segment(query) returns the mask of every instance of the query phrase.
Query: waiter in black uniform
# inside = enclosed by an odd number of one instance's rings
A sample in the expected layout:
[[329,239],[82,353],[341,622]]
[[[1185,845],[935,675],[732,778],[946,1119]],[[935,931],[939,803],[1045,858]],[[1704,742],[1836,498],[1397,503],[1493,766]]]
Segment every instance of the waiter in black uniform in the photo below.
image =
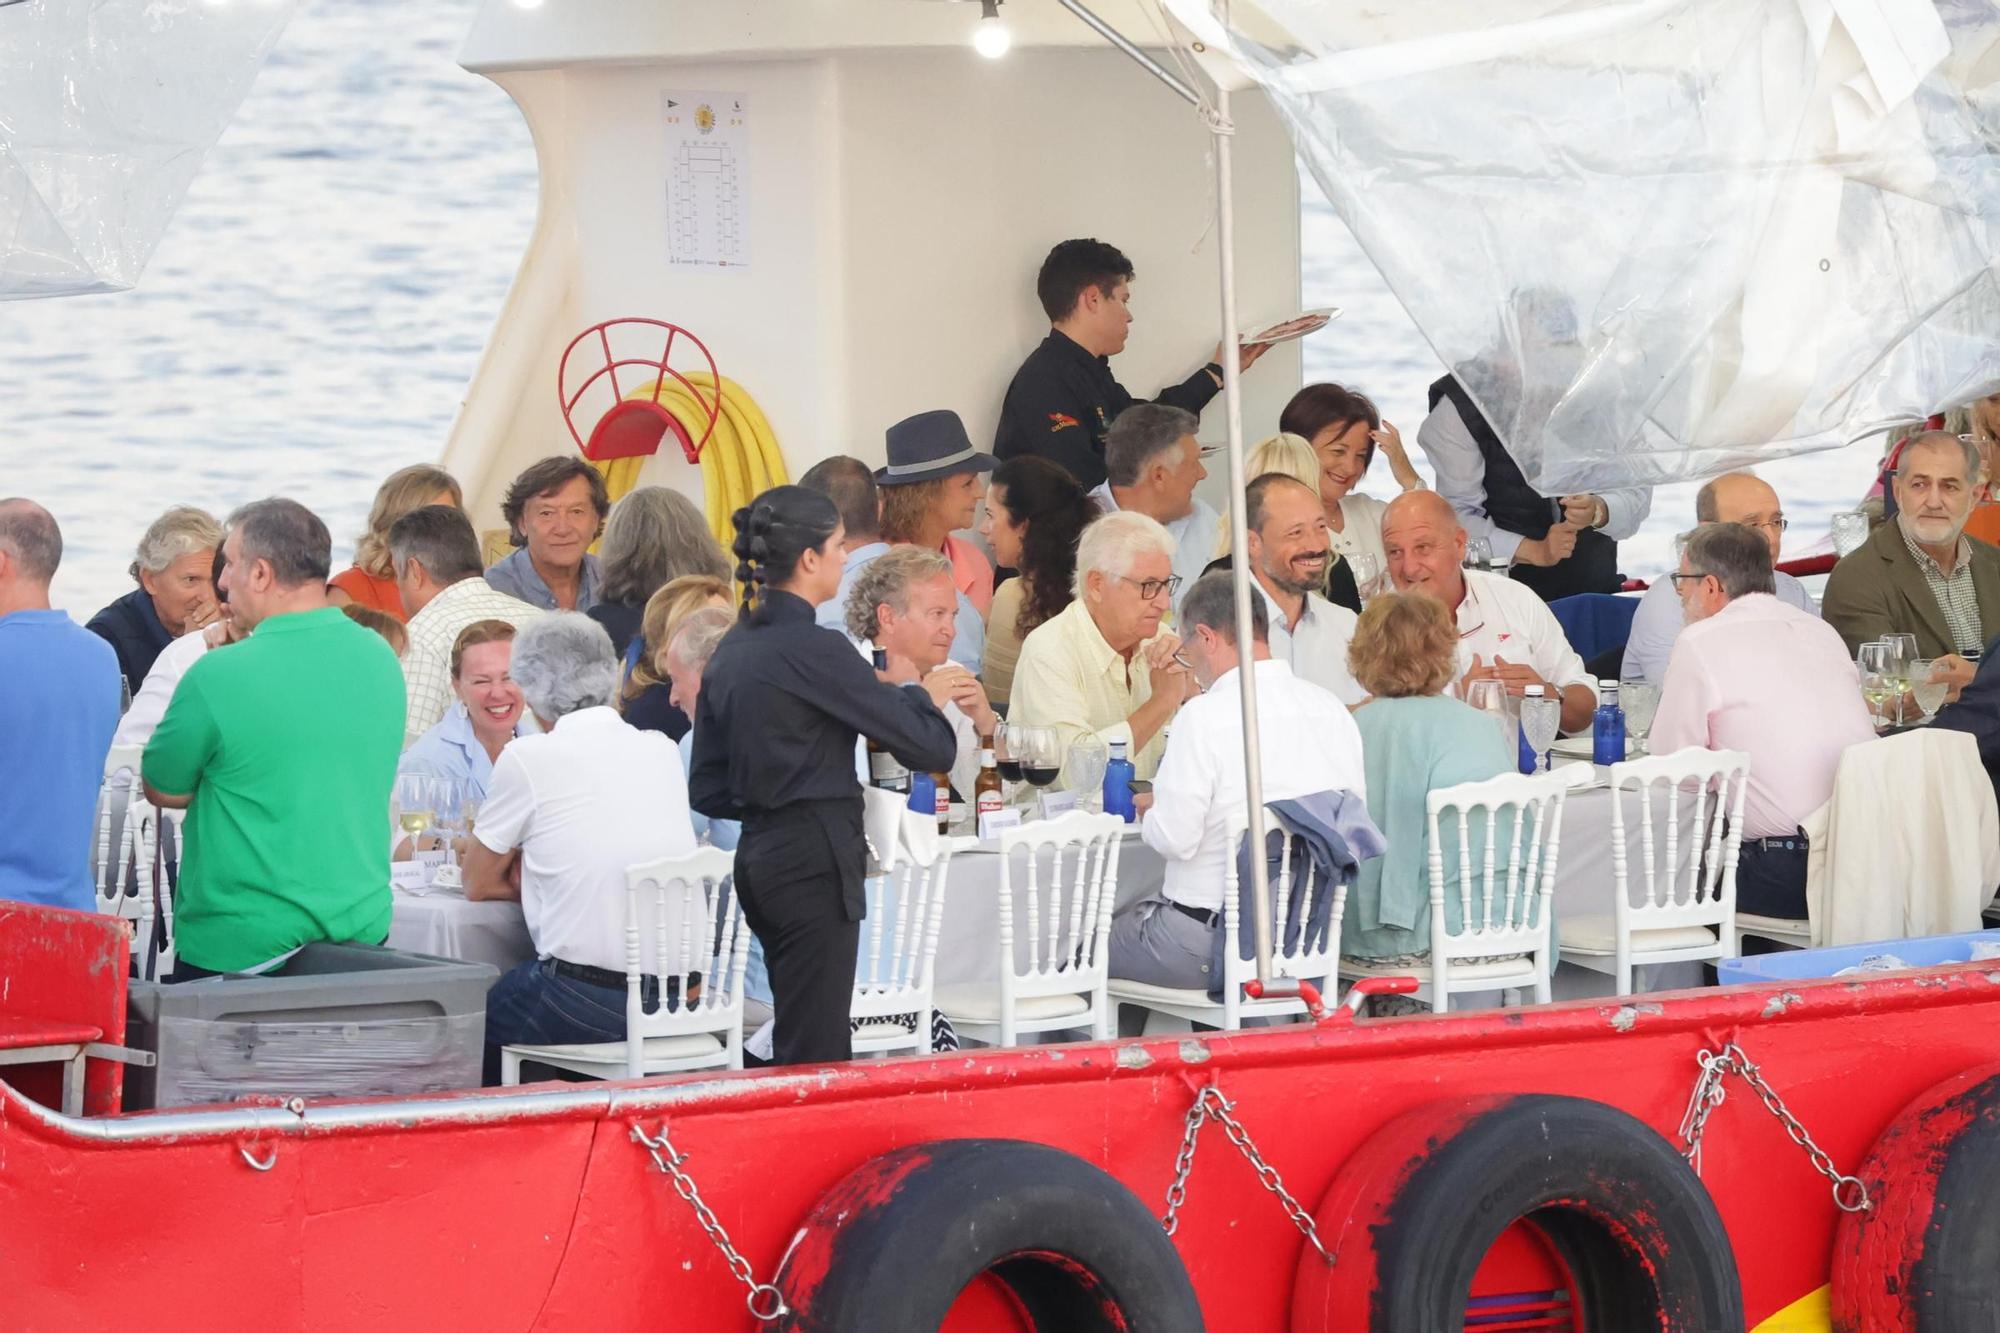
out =
[[1511,576],[1548,601],[1580,593],[1617,593],[1623,583],[1618,567],[1617,540],[1635,535],[1650,509],[1651,488],[1636,488],[1550,498],[1533,489],[1491,425],[1456,378],[1448,374],[1429,387],[1429,414],[1416,437],[1432,466],[1439,494],[1452,504],[1469,536],[1488,538],[1496,563],[1511,563]]
[[[1137,400],[1113,378],[1107,360],[1124,349],[1132,318],[1128,305],[1134,268],[1117,248],[1093,239],[1071,239],[1056,245],[1045,259],[1037,279],[1037,295],[1052,324],[1051,332],[1023,363],[1010,384],[1004,400],[993,453],[1003,461],[1026,453],[1045,457],[1066,468],[1086,491],[1105,482],[1104,437],[1112,421]],[[1221,346],[1209,362],[1181,383],[1161,391],[1153,401],[1199,414],[1222,387]],[[1268,348],[1267,344],[1240,348],[1240,368],[1247,370]]]
[[865,903],[863,805],[855,758],[857,734],[885,745],[912,771],[947,770],[957,757],[954,730],[913,676],[901,684],[879,677],[840,632],[815,625],[815,608],[838,591],[844,558],[838,513],[826,495],[788,484],[766,491],[734,516],[739,575],[747,591],[742,622],[723,639],[706,670],[697,709],[689,785],[690,803],[705,816],[743,821],[735,863],[735,884],[750,926],[762,944],[774,997],[776,1064],[824,1062],[851,1058],[849,1010]]

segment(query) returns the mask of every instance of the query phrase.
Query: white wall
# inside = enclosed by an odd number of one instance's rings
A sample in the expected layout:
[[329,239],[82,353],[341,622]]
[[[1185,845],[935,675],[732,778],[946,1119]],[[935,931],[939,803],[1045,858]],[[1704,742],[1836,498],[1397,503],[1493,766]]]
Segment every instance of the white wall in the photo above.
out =
[[[909,413],[945,405],[960,411],[978,445],[990,444],[1001,396],[1016,365],[1047,329],[1033,296],[1033,273],[1052,242],[1092,234],[1119,245],[1138,267],[1131,348],[1113,364],[1122,381],[1141,395],[1182,377],[1209,354],[1218,332],[1208,136],[1185,106],[1113,50],[1021,50],[997,63],[954,49],[868,52],[775,61],[580,67],[500,76],[526,112],[542,157],[542,220],[446,453],[483,526],[496,521],[498,491],[526,461],[571,446],[556,409],[555,366],[563,344],[590,323],[624,314],[665,318],[693,329],[769,415],[793,477],[831,452],[880,461],[883,428]],[[743,272],[670,272],[664,260],[665,194],[660,94],[670,88],[746,93],[750,107],[751,265]],[[1238,298],[1246,325],[1290,313],[1298,304],[1298,183],[1288,140],[1259,94],[1237,97]],[[1300,378],[1291,345],[1268,357],[1246,378],[1246,434],[1260,437]],[[675,454],[650,460],[642,477],[701,495],[700,475]],[[1219,400],[1204,425],[1205,438],[1222,438]]]

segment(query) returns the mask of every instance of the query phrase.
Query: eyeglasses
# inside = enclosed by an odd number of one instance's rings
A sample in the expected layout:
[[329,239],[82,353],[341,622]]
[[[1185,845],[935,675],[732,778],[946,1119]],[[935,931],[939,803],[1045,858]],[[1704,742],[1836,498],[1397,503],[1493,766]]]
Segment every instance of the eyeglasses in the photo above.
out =
[[1784,533],[1789,527],[1789,521],[1782,517],[1766,522],[1745,522],[1740,525],[1756,530],[1774,531],[1780,534]]
[[1706,573],[1695,572],[1691,573],[1680,573],[1670,573],[1667,577],[1675,583],[1677,589],[1682,582],[1688,580],[1698,581],[1711,576]]
[[1164,579],[1153,579],[1139,580],[1120,574],[1119,579],[1135,586],[1143,600],[1152,601],[1164,594],[1170,596],[1177,591],[1183,580],[1178,574]]

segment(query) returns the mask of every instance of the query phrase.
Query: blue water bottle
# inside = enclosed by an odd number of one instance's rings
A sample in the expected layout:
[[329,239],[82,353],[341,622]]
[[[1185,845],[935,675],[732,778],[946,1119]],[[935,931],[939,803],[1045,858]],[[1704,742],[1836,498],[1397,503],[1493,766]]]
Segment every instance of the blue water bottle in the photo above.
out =
[[1135,823],[1136,815],[1132,785],[1135,775],[1134,765],[1126,758],[1126,742],[1112,742],[1110,746],[1111,757],[1107,765],[1102,788],[1103,809],[1105,813],[1118,815],[1127,823]]
[[928,818],[936,819],[936,787],[934,778],[927,772],[913,770],[908,773],[909,789],[908,808]]
[[1623,762],[1626,756],[1626,725],[1625,716],[1619,703],[1617,682],[1606,680],[1599,685],[1600,702],[1593,719],[1593,762],[1599,766]]
[[[1521,775],[1532,775],[1539,770],[1539,757],[1531,747],[1528,734],[1529,728],[1525,725],[1519,725],[1517,729],[1517,769]],[[1528,698],[1540,698],[1543,692],[1541,686],[1527,686],[1525,693]]]

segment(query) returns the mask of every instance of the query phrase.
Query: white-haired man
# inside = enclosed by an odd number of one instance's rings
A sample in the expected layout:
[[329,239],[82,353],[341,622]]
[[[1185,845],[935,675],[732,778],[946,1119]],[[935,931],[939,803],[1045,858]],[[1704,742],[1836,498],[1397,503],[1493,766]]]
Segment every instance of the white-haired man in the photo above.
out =
[[1195,687],[1192,675],[1178,656],[1179,638],[1159,628],[1179,584],[1172,571],[1174,539],[1156,520],[1130,511],[1105,515],[1086,527],[1079,543],[1072,604],[1029,634],[1021,649],[1010,704],[1010,727],[1053,727],[1064,753],[1080,735],[1095,734],[1110,742],[1125,742],[1139,778],[1151,779],[1163,749],[1163,730]]
[[514,642],[510,673],[544,732],[511,741],[498,758],[467,854],[464,876],[469,900],[519,899],[538,957],[504,974],[488,993],[486,1030],[488,1083],[497,1081],[500,1047],[510,1044],[559,1044],[621,1040],[625,1034],[625,874],[628,866],[691,853],[696,846],[679,752],[664,734],[634,729],[611,705],[618,686],[618,664],[605,629],[581,613],[544,614],[521,629]]
[[1463,569],[1467,535],[1450,503],[1431,491],[1408,491],[1392,500],[1384,512],[1382,534],[1389,575],[1397,591],[1433,596],[1454,612],[1460,634],[1459,681],[1500,680],[1509,694],[1519,698],[1529,685],[1542,685],[1562,701],[1561,728],[1567,734],[1587,728],[1596,706],[1595,685],[1546,604],[1527,586],[1506,577]]

